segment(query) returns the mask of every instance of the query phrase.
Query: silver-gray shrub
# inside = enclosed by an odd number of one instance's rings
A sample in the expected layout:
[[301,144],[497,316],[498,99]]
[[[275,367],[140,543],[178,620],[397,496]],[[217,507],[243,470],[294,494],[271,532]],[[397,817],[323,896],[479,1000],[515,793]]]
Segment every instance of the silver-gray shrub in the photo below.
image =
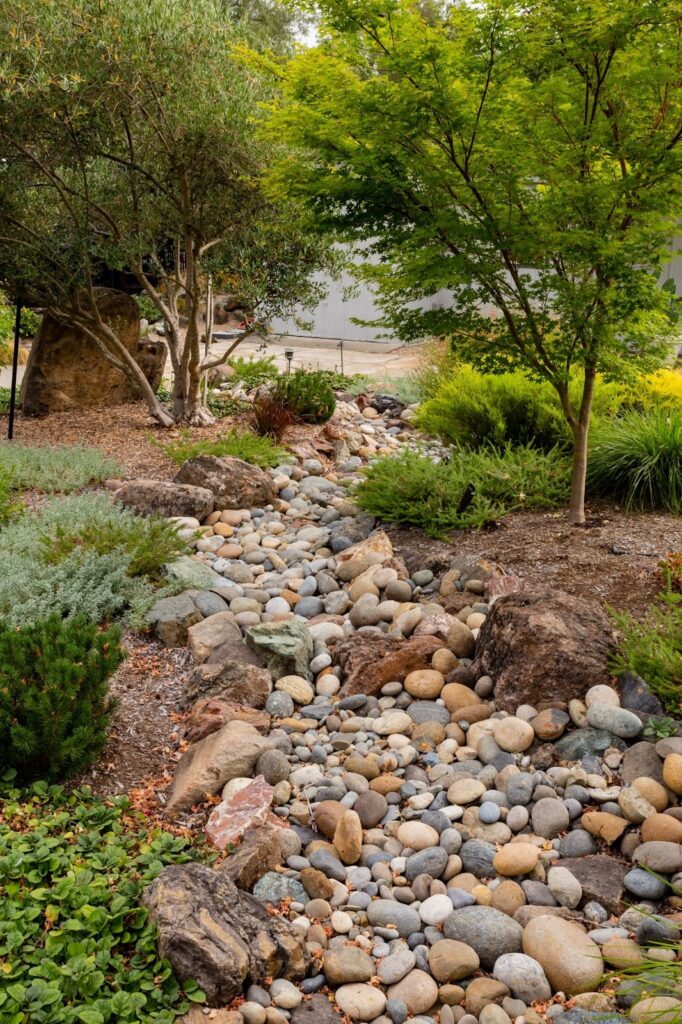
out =
[[[120,617],[132,625],[142,624],[146,611],[157,598],[176,589],[170,584],[159,586],[160,580],[136,571],[135,560],[139,553],[132,544],[125,544],[128,537],[153,543],[160,537],[159,558],[163,559],[163,542],[168,540],[168,529],[163,522],[142,519],[129,510],[117,505],[105,494],[90,493],[50,500],[36,512],[27,511],[0,531],[0,617],[15,625],[26,625],[55,612],[66,619],[82,613],[93,621],[101,622]],[[114,546],[108,546],[108,537],[121,540]],[[63,537],[67,540],[63,552],[58,549]],[[81,536],[86,542],[74,544]],[[92,548],[94,537],[98,548]]]

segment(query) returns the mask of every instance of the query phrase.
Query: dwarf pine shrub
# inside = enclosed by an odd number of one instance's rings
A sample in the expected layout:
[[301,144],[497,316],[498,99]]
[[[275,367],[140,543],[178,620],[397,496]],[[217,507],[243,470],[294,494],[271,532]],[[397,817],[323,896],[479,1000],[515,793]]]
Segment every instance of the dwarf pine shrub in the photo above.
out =
[[55,779],[69,776],[90,765],[104,745],[115,704],[108,694],[107,680],[123,658],[118,627],[103,631],[81,615],[67,622],[55,614],[44,620],[19,629],[0,621],[0,767],[15,769],[21,779]]

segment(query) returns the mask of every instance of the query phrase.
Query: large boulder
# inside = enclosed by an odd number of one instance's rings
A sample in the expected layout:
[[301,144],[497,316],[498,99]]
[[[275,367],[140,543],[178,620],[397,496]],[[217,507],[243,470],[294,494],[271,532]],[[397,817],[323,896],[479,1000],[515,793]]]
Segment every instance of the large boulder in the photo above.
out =
[[259,709],[263,708],[272,689],[273,681],[269,670],[261,666],[235,660],[231,662],[221,663],[205,663],[197,667],[190,675],[183,686],[184,704],[190,704],[202,698],[218,698]]
[[251,896],[236,888],[223,870],[219,872],[199,863],[167,866],[145,892],[144,899],[151,919],[157,927],[159,956],[169,961],[175,974],[181,982],[194,978],[205,993],[208,1006],[225,1005],[241,994],[244,982],[259,983],[268,978],[298,979],[305,975],[309,960],[302,931],[296,932],[283,917],[269,915],[265,907]]
[[277,493],[271,477],[261,469],[240,459],[226,456],[197,456],[186,461],[174,478],[174,482],[208,489],[213,494],[216,508],[223,510],[260,507],[270,504],[276,497]]
[[136,479],[125,482],[115,493],[115,497],[118,502],[132,509],[140,515],[159,515],[165,518],[176,517],[193,517],[201,521],[212,512],[214,503],[213,494],[206,488],[151,479]]
[[446,645],[439,637],[430,635],[411,637],[407,640],[379,633],[358,631],[347,638],[337,642],[334,648],[334,654],[343,672],[343,684],[341,695],[346,696],[358,693],[375,695],[390,681],[403,681],[408,674],[417,670],[429,668],[434,651]]
[[226,726],[192,745],[177,764],[166,808],[167,815],[187,810],[195,804],[220,791],[225,784],[232,779],[251,776],[261,754],[273,746],[273,741],[261,735],[255,727],[243,721],[232,720]]
[[[64,325],[49,314],[45,314],[31,349],[21,388],[22,411],[27,415],[44,415],[51,412],[93,407],[104,407],[137,400],[140,396],[139,390],[119,369],[107,362],[93,342],[78,328]],[[103,288],[97,290],[97,305],[102,320],[115,331],[120,341],[138,362],[150,383],[156,390],[162,378],[167,352],[165,342],[140,341],[140,311],[135,299],[123,292]]]
[[478,636],[476,668],[478,675],[490,675],[495,683],[495,697],[497,708],[513,713],[519,705],[551,701],[566,701],[581,696],[594,685],[609,683],[608,659],[615,645],[615,634],[607,616],[595,602],[553,589],[532,592],[525,591],[500,598],[493,606]]

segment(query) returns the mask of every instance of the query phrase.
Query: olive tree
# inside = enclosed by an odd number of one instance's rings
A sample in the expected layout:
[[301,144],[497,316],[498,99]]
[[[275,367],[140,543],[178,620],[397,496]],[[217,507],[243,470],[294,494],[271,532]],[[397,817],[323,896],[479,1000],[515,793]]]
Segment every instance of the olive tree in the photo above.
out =
[[[139,387],[153,416],[162,424],[210,422],[211,416],[202,405],[202,375],[221,360],[204,353],[205,310],[208,270],[216,267],[233,280],[236,291],[257,280],[259,292],[250,296],[262,320],[319,294],[310,274],[326,261],[326,249],[307,228],[305,219],[287,198],[267,201],[260,186],[261,171],[277,147],[255,140],[257,106],[269,93],[242,44],[250,39],[248,19],[231,20],[229,6],[218,0],[147,0],[142,5],[134,0],[56,0],[42,5],[29,0],[0,0],[0,276],[8,288],[19,289],[63,322],[78,326],[101,352]],[[174,381],[172,413],[161,407],[134,358],[99,315],[96,298],[103,267],[131,273],[163,318]]]

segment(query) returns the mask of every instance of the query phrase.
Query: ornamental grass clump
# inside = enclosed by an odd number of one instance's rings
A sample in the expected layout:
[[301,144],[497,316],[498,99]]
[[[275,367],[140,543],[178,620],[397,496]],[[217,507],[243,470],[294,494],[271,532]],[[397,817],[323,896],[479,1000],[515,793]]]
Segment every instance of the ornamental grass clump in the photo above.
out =
[[663,509],[674,514],[682,514],[682,411],[669,408],[663,408],[650,411],[631,411],[618,418],[596,424],[591,437],[588,465],[587,486],[591,493],[607,496],[623,502],[627,509]]
[[531,447],[508,447],[502,450],[484,449],[477,451],[453,450],[448,461],[436,462],[420,452],[406,451],[397,456],[380,459],[371,464],[357,490],[356,498],[361,508],[387,521],[406,523],[421,527],[431,536],[443,535],[453,529],[480,528],[514,509],[555,507],[566,500],[570,470],[568,460],[557,450],[545,453]]
[[115,705],[108,692],[108,678],[124,658],[120,643],[120,630],[115,626],[103,632],[82,615],[65,622],[56,614],[47,619],[19,629],[0,621],[0,767],[14,769],[21,780],[67,778],[90,765],[104,746]]
[[642,677],[659,699],[667,711],[679,715],[682,710],[682,593],[675,591],[672,576],[668,574],[665,587],[642,622],[627,613],[612,611],[612,616],[620,635],[620,642],[611,664],[612,672],[631,671]]

